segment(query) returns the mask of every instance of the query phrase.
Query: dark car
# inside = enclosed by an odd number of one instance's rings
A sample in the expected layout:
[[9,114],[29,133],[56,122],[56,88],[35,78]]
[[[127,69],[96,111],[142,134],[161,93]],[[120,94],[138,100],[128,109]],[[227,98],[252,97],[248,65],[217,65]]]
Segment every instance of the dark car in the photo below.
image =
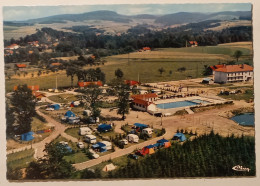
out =
[[139,157],[135,154],[129,154],[128,157],[129,158],[137,160],[138,158]]

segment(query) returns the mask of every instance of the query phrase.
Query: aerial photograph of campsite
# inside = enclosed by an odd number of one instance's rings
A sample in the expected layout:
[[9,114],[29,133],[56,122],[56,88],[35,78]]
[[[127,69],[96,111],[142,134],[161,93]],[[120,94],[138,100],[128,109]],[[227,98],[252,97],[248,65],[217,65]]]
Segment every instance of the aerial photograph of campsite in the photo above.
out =
[[222,178],[256,178],[254,87],[252,4],[248,3],[225,4],[130,4],[35,6],[3,6],[3,20],[6,126],[6,179],[10,182],[16,181],[25,182],[42,180],[48,181],[61,180],[83,181],[145,179]]

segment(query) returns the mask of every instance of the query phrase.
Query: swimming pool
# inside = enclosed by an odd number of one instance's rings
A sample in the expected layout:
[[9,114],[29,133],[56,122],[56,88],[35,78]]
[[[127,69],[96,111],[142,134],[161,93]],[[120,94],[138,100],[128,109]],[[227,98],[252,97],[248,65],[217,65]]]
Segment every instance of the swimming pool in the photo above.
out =
[[199,103],[197,103],[189,101],[181,101],[177,102],[172,102],[168,103],[158,104],[156,106],[161,109],[168,109],[173,108],[184,107],[188,106],[199,105]]

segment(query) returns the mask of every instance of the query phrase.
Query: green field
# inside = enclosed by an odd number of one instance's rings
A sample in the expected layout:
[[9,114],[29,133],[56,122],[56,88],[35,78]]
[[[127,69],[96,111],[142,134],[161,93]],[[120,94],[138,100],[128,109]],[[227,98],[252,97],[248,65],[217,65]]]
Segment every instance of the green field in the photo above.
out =
[[[252,57],[252,49],[239,43],[238,44],[205,47],[183,48],[163,48],[148,52],[134,52],[129,55],[129,62],[128,59],[128,55],[119,55],[106,57],[107,63],[102,66],[98,66],[106,73],[106,81],[108,82],[115,77],[114,74],[115,70],[119,68],[124,72],[125,79],[138,80],[138,73],[139,75],[139,80],[144,83],[153,82],[157,82],[177,80],[187,79],[187,77],[196,78],[203,77],[202,73],[204,69],[204,65],[214,65],[228,61],[235,60],[233,56],[234,52],[239,49],[243,52],[243,56],[239,59],[238,63],[246,63],[253,64]],[[48,76],[44,76],[40,77],[15,79],[6,80],[6,92],[12,91],[13,86],[20,84],[36,85],[40,85],[40,89],[54,88],[56,83],[56,74],[51,74]],[[58,87],[69,87],[71,82],[69,77],[67,77],[65,71],[61,71],[58,76]],[[184,67],[187,69],[182,72],[177,71],[180,67]],[[158,70],[159,68],[163,68],[165,71],[161,75]],[[74,87],[77,83],[77,79],[75,75],[74,80]]]
[[7,166],[10,168],[14,169],[19,168],[19,169],[22,168],[28,167],[26,166],[35,159],[33,157],[34,153],[34,149],[28,149],[30,150],[25,150],[20,152],[14,153],[7,155]]

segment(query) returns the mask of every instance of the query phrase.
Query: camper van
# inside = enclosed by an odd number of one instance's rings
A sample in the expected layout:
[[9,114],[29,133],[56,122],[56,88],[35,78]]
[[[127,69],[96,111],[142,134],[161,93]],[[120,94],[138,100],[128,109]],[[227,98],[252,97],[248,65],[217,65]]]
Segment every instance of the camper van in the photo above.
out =
[[102,141],[100,142],[106,145],[106,149],[109,150],[113,149],[112,148],[112,143],[108,141]]
[[68,123],[71,124],[78,124],[80,122],[80,118],[78,117],[69,117],[68,119]]
[[152,137],[153,131],[154,130],[150,128],[146,128],[142,130],[142,133],[147,135],[148,137]]
[[137,135],[133,134],[128,134],[126,138],[129,142],[133,142],[138,143],[139,139],[139,137]]
[[90,135],[92,132],[90,128],[88,127],[81,127],[79,130],[79,135]]
[[93,144],[97,142],[96,140],[96,136],[92,135],[85,135],[84,140],[85,142]]

